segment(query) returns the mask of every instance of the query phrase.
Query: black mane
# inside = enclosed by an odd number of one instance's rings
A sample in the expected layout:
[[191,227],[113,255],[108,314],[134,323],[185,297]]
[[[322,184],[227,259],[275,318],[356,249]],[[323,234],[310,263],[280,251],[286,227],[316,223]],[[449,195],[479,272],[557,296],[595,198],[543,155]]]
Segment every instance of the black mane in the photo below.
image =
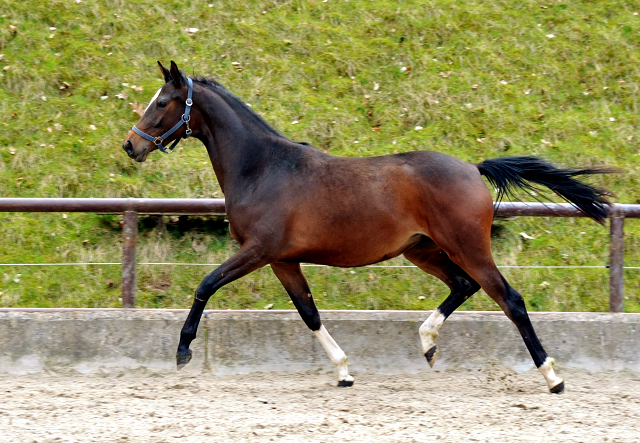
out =
[[257,113],[247,104],[231,93],[222,85],[214,79],[203,77],[194,77],[193,80],[199,84],[208,88],[219,95],[235,110],[239,111],[259,128],[263,129],[267,133],[282,139],[290,140],[284,136],[272,127]]

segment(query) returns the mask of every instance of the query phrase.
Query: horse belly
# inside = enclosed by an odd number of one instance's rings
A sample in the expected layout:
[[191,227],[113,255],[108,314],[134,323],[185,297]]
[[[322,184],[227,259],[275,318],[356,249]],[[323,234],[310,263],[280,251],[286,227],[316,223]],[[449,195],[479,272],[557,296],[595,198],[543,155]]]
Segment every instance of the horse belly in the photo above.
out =
[[303,262],[342,267],[356,267],[380,262],[397,256],[418,242],[423,234],[419,232],[368,232],[361,230],[341,230],[340,228],[318,235],[307,236],[302,242],[292,242],[298,244],[288,251],[287,259]]

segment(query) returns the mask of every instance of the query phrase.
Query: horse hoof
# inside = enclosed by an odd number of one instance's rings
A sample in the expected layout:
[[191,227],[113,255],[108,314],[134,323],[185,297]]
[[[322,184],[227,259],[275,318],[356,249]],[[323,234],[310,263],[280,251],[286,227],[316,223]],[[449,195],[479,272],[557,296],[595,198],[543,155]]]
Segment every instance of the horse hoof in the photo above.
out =
[[353,385],[354,381],[352,380],[340,380],[337,386],[340,387],[350,387]]
[[434,364],[437,356],[437,346],[435,345],[429,349],[425,354],[425,357],[431,368]]
[[550,392],[554,394],[561,394],[563,393],[565,388],[564,381],[561,382],[561,383],[557,385],[550,389]]
[[188,349],[188,353],[182,354],[178,354],[176,355],[177,367],[178,370],[182,369],[185,365],[189,363],[192,357],[192,351]]

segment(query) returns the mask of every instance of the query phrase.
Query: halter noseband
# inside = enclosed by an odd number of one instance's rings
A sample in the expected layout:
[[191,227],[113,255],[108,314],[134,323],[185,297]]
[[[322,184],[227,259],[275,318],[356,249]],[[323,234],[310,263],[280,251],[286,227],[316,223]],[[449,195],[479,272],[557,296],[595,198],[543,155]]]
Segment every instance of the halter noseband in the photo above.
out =
[[185,111],[178,123],[175,124],[171,129],[161,136],[154,137],[140,130],[135,125],[131,128],[135,133],[152,142],[155,143],[159,150],[167,154],[171,153],[181,139],[181,138],[177,139],[168,147],[163,146],[163,142],[180,127],[184,124],[186,125],[186,130],[185,134],[182,138],[189,138],[191,135],[192,131],[189,126],[191,108],[193,103],[192,99],[193,83],[191,78],[187,78],[188,88],[188,96],[186,100],[186,104]]

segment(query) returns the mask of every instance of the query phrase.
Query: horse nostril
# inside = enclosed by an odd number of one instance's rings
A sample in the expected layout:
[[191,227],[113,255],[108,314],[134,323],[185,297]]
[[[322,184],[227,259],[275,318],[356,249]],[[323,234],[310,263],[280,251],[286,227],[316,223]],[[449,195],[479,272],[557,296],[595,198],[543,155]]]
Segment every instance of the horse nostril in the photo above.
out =
[[123,144],[123,148],[127,154],[132,155],[133,153],[133,146],[130,140],[128,140]]

